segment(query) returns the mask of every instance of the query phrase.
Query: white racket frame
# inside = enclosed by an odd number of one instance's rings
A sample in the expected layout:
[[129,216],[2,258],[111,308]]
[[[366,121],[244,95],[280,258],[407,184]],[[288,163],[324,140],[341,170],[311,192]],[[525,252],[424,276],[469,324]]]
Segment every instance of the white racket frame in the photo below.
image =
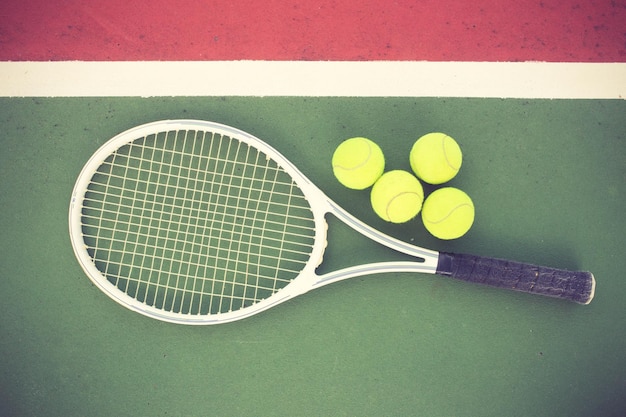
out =
[[[88,161],[78,177],[72,193],[69,214],[69,231],[73,250],[83,270],[95,285],[112,299],[129,309],[149,317],[168,322],[192,325],[203,325],[229,322],[251,316],[311,290],[338,281],[359,276],[392,272],[415,272],[435,274],[439,256],[438,252],[418,247],[384,234],[367,225],[353,216],[336,204],[298,170],[294,165],[275,149],[253,135],[229,126],[212,122],[196,120],[167,120],[154,122],[132,128],[115,136],[99,148]],[[198,315],[169,312],[143,303],[121,291],[104,276],[94,263],[84,242],[81,221],[83,206],[82,202],[92,177],[107,157],[121,147],[139,138],[160,132],[187,130],[209,131],[234,138],[261,151],[283,168],[294,180],[310,204],[315,224],[315,236],[311,257],[297,277],[290,283],[269,297],[243,309],[216,314]],[[330,213],[359,233],[381,244],[399,252],[415,257],[416,261],[370,263],[351,267],[319,275],[315,271],[322,261],[327,242],[327,224],[325,216]]]

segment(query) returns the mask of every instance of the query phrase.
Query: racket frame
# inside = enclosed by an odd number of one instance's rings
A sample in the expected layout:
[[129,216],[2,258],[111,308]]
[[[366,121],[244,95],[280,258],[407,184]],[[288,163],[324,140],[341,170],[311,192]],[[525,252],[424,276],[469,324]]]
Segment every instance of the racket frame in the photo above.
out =
[[[72,192],[69,214],[70,238],[74,252],[84,272],[99,289],[121,305],[146,316],[168,322],[188,324],[216,324],[241,319],[258,313],[312,289],[348,278],[376,273],[411,271],[415,272],[436,273],[438,253],[411,245],[381,233],[357,219],[333,202],[286,158],[271,146],[251,134],[229,126],[213,122],[194,120],[166,120],[141,125],[122,132],[103,144],[90,158],[81,171]],[[216,314],[198,315],[170,312],[143,303],[121,291],[98,269],[88,251],[84,241],[81,219],[84,199],[93,175],[109,156],[121,147],[139,139],[162,132],[182,131],[186,130],[208,132],[233,138],[257,149],[278,164],[295,182],[309,203],[313,216],[315,228],[314,241],[310,257],[301,272],[287,285],[269,297],[242,309]],[[416,262],[385,262],[354,266],[319,276],[315,271],[321,263],[327,243],[327,224],[325,216],[330,212],[353,229],[365,236],[392,249],[417,257]]]

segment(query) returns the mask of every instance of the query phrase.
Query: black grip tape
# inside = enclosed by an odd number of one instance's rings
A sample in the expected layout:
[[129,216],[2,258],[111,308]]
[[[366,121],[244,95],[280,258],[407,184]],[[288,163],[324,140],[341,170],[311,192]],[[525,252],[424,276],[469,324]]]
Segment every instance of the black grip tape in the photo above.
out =
[[570,271],[499,259],[463,254],[440,252],[436,273],[469,282],[478,283],[500,288],[513,290],[568,300],[583,304],[589,304],[594,296],[595,286],[594,276],[590,272],[582,271]]

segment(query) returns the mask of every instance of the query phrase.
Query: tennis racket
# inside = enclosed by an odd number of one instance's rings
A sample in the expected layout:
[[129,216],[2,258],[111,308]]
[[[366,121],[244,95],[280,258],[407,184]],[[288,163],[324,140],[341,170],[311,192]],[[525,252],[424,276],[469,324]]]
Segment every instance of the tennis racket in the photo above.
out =
[[[121,305],[152,318],[181,324],[217,324],[242,319],[268,309],[310,290],[347,278],[386,272],[406,272],[438,274],[466,281],[589,304],[594,294],[595,280],[590,272],[574,272],[479,256],[439,252],[418,247],[378,232],[351,215],[332,201],[283,156],[263,141],[238,129],[212,122],[189,120],[171,120],[151,123],[133,128],[114,137],[97,150],[80,173],[72,194],[69,213],[69,224],[72,246],[80,265],[96,286]],[[381,262],[355,266],[320,275],[315,272],[322,260],[326,245],[327,223],[325,217],[329,212],[362,235],[394,250],[414,257],[415,261]]]

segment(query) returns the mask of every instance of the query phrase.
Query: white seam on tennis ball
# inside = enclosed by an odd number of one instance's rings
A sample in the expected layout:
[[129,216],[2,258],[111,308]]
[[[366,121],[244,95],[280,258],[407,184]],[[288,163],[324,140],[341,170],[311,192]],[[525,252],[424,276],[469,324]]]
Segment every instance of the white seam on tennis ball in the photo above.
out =
[[453,166],[449,159],[446,151],[445,142],[446,138],[449,138],[453,140],[450,136],[444,134],[441,142],[444,158],[446,162],[449,167],[456,171],[458,171],[460,167]]
[[393,201],[400,197],[404,195],[414,195],[419,197],[417,198],[422,198],[423,200],[423,196],[416,192],[403,192],[394,196],[387,204],[385,208],[385,213],[388,219],[391,221],[392,216],[390,216],[389,211],[389,207],[392,205]]
[[368,151],[367,157],[366,157],[362,163],[353,167],[349,168],[345,167],[341,165],[334,165],[335,168],[338,168],[349,171],[354,170],[361,168],[367,164],[370,159],[372,155],[372,149],[371,144],[367,141],[362,141],[367,145]]
[[464,206],[466,206],[471,208],[473,206],[467,203],[463,203],[454,207],[450,210],[449,211],[447,215],[440,219],[436,221],[433,221],[427,218],[425,218],[426,221],[432,224],[437,224],[442,222],[449,218],[456,210]]

